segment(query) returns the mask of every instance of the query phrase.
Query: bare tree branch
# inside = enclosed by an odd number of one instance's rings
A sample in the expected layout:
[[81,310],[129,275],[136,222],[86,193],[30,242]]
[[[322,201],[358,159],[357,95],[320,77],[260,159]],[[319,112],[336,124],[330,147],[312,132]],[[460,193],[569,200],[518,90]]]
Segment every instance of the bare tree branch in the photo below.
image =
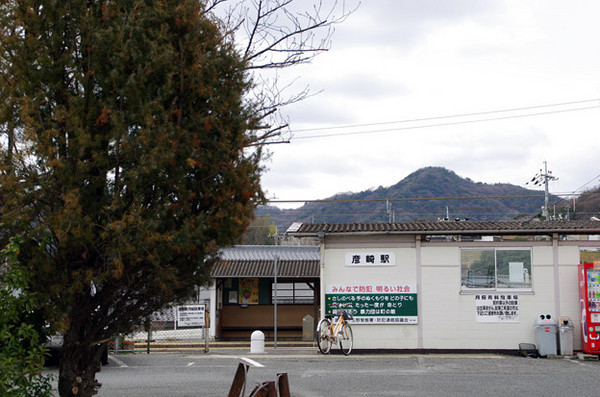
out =
[[208,13],[213,11],[216,8],[222,3],[229,1],[227,0],[209,0],[211,1],[206,1],[204,9],[204,13]]
[[236,45],[247,62],[246,69],[250,74],[255,87],[251,101],[260,106],[256,111],[256,120],[260,122],[260,127],[255,126],[254,131],[263,130],[252,139],[251,145],[257,145],[275,139],[289,129],[289,122],[281,116],[281,109],[288,105],[299,102],[309,96],[309,86],[299,90],[291,86],[295,81],[289,83],[281,82],[279,76],[275,71],[301,64],[310,63],[315,56],[330,49],[334,26],[344,21],[358,6],[347,8],[346,3],[353,0],[210,0],[206,7],[221,21],[230,40]]

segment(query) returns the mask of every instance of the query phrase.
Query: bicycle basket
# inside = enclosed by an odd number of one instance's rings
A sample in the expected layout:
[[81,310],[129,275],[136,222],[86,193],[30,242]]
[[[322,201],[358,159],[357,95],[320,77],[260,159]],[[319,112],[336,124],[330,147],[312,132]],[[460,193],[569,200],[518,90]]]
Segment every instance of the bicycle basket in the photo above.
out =
[[346,312],[343,312],[343,319],[346,320],[350,320],[354,318],[348,313]]

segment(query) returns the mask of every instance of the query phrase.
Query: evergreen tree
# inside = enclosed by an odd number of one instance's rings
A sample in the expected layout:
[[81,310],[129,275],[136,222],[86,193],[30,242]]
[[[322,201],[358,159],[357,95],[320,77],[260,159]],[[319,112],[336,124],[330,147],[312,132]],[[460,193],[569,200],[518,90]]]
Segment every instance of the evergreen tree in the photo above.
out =
[[29,289],[29,284],[24,272],[18,261],[20,238],[15,236],[10,242],[0,253],[0,259],[3,263],[0,267],[0,369],[0,396],[29,397],[48,397],[52,395],[51,379],[49,375],[44,376],[40,375],[44,361],[45,350],[43,344],[48,336],[45,332],[44,319],[38,307],[35,294],[31,293]]
[[22,233],[24,240],[19,259],[27,272],[31,290],[46,304],[47,316],[64,329],[64,344],[59,363],[59,392],[61,396],[91,396],[99,386],[95,379],[103,346],[112,335],[130,332],[133,325],[164,305],[188,296],[195,286],[206,282],[219,247],[234,244],[251,220],[254,206],[264,198],[259,185],[261,148],[256,141],[261,118],[257,105],[245,99],[252,86],[245,58],[238,55],[232,41],[226,38],[220,24],[195,0],[113,0],[95,1],[5,0],[0,7],[0,79],[0,125],[3,135],[0,171],[2,239]]

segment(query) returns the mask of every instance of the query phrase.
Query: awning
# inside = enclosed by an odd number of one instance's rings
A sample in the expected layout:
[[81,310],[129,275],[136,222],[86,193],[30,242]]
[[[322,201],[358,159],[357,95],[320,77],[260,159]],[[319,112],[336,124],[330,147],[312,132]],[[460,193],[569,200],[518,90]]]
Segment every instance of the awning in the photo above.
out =
[[277,277],[282,278],[319,278],[320,251],[318,246],[236,246],[222,250],[221,256],[222,260],[214,268],[211,274],[213,278],[274,278],[274,259],[277,258]]

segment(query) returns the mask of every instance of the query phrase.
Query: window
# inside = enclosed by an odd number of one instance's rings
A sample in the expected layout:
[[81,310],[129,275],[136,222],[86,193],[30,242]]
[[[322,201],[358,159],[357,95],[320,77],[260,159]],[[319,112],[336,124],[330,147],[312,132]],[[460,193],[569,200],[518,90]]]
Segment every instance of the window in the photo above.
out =
[[[278,282],[277,287],[277,304],[314,304],[314,292],[307,282]],[[272,302],[275,302],[275,287],[273,283],[272,288]]]
[[531,249],[463,249],[461,252],[461,289],[531,289],[532,285],[531,272]]

